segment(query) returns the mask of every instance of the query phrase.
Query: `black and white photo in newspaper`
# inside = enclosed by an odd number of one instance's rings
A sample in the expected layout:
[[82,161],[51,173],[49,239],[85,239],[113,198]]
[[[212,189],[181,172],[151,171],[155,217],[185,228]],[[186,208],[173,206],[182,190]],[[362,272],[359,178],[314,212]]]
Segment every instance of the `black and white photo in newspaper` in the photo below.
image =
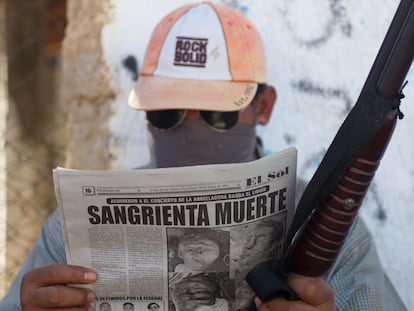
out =
[[297,152],[294,147],[249,163],[209,165],[174,168],[127,170],[90,171],[58,168],[54,170],[55,187],[65,244],[68,264],[90,267],[97,271],[98,279],[93,286],[97,299],[95,305],[96,310],[201,311],[234,310],[247,310],[253,300],[253,292],[244,280],[246,273],[257,264],[277,257],[294,212]]

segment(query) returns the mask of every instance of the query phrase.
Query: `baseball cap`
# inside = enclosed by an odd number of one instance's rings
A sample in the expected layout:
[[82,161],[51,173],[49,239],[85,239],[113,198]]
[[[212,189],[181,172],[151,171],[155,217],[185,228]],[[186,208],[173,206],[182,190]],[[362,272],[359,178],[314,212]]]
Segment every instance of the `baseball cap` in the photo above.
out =
[[155,28],[150,39],[138,80],[129,97],[129,105],[133,108],[141,110],[185,109],[224,111],[233,111],[240,110],[249,105],[257,90],[257,83],[266,83],[266,73],[265,54],[262,39],[253,24],[240,12],[230,7],[208,1],[188,4],[173,11],[162,19]]

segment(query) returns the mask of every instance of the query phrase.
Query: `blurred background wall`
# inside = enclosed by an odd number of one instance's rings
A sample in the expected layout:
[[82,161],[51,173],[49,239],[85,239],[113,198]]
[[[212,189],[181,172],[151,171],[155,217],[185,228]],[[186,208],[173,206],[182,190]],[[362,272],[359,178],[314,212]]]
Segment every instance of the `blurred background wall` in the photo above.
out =
[[[50,170],[57,165],[85,169],[134,168],[145,164],[149,158],[146,143],[146,132],[143,113],[127,108],[128,94],[136,80],[150,34],[155,25],[167,12],[187,2],[183,0],[153,0],[148,2],[121,0],[0,0],[0,63],[8,66],[0,71],[0,118],[2,135],[0,141],[0,181],[6,186],[4,194],[0,193],[0,244],[5,241],[4,251],[0,253],[0,270],[3,287],[7,286],[37,235],[39,226],[55,206]],[[301,0],[217,0],[238,9],[253,21],[264,38],[268,60],[269,82],[278,89],[278,101],[270,125],[258,129],[268,152],[275,152],[289,146],[296,146],[299,152],[298,175],[306,179],[311,177],[344,118],[356,100],[399,1],[385,0],[381,2],[349,0],[322,0],[317,2]],[[414,308],[412,275],[414,271],[412,251],[414,244],[411,226],[414,216],[411,206],[414,199],[414,147],[409,142],[414,129],[414,88],[411,81],[405,89],[406,98],[401,108],[406,117],[399,122],[375,179],[371,186],[361,213],[374,235],[382,261],[409,310]],[[414,78],[412,69],[407,79]]]
[[58,100],[59,92],[61,43],[63,39],[66,25],[66,1],[35,0],[31,1],[17,0],[10,1],[0,0],[0,34],[1,32],[0,57],[1,63],[0,76],[1,146],[0,177],[4,195],[0,202],[0,241],[4,241],[1,250],[5,263],[2,268],[0,260],[1,277],[0,292],[4,290],[20,265],[38,234],[40,225],[55,206],[50,168],[64,163],[66,141],[64,131],[67,119]]

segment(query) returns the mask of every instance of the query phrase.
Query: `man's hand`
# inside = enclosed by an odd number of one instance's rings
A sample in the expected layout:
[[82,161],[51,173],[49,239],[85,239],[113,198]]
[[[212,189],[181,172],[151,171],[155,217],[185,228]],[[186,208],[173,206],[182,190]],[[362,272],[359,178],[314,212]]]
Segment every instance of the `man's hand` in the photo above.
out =
[[255,301],[258,311],[275,311],[279,310],[302,311],[336,311],[334,292],[333,291],[328,284],[321,279],[316,277],[310,277],[294,274],[290,274],[287,279],[287,284],[294,290],[301,300],[293,301],[289,301],[283,298],[278,298],[267,303],[262,303],[257,297]]
[[21,297],[21,306],[23,311],[48,310],[57,310],[66,309],[72,311],[89,310],[93,310],[92,306],[95,296],[91,290],[87,289],[71,287],[66,285],[75,284],[90,284],[96,282],[96,274],[92,269],[76,266],[58,264],[35,269],[25,274],[22,281],[20,299]]

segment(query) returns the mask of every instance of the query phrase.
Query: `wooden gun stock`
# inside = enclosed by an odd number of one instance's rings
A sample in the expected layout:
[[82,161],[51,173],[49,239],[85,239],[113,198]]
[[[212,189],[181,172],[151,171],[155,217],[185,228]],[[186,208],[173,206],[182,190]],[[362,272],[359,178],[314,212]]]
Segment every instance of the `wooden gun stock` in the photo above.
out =
[[390,114],[386,122],[373,140],[364,150],[348,171],[334,190],[326,199],[322,201],[308,222],[297,243],[293,253],[293,266],[296,273],[311,276],[320,276],[326,273],[334,263],[353,223],[366,193],[378,167],[382,156],[394,130],[397,118],[397,112]]

